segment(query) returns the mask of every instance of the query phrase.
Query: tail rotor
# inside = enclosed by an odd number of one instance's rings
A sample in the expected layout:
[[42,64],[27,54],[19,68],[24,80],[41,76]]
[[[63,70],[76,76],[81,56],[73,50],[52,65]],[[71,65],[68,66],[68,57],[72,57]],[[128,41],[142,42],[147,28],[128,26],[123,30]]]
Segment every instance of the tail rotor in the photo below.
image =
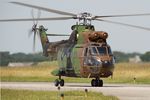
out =
[[35,18],[34,10],[32,8],[31,13],[33,20],[33,24],[32,28],[29,33],[29,35],[33,34],[33,52],[35,52],[35,48],[36,40],[36,36],[37,36],[39,32],[38,31],[37,24],[38,26],[38,19],[40,18],[41,12],[39,9],[37,13],[37,18]]

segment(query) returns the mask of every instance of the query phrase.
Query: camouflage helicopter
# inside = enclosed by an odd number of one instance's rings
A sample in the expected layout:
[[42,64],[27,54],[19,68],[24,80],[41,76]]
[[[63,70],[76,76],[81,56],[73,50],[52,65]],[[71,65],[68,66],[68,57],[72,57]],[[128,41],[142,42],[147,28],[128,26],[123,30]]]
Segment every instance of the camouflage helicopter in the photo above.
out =
[[[144,27],[116,22],[102,19],[102,18],[109,17],[120,17],[137,16],[150,15],[150,13],[138,14],[119,15],[97,16],[92,16],[89,12],[85,12],[78,14],[52,9],[42,7],[23,3],[19,2],[11,2],[11,3],[19,5],[33,8],[53,13],[61,15],[65,15],[65,17],[42,18],[38,18],[16,19],[6,19],[0,20],[0,22],[15,21],[32,21],[37,20],[41,21],[54,20],[63,20],[76,19],[78,20],[77,24],[76,24],[71,27],[72,31],[71,35],[65,34],[48,34],[46,33],[47,29],[42,26],[42,25],[37,28],[37,24],[33,24],[32,30],[34,33],[34,42],[35,40],[35,34],[39,34],[43,50],[43,55],[45,56],[49,56],[53,54],[57,54],[57,58],[59,65],[59,69],[56,74],[59,78],[55,80],[55,86],[64,86],[64,81],[61,76],[74,77],[93,78],[91,81],[91,86],[98,87],[102,87],[103,85],[103,81],[99,78],[106,78],[112,76],[113,76],[113,72],[115,67],[114,65],[115,61],[115,58],[108,43],[107,44],[108,33],[103,31],[96,31],[94,27],[91,23],[92,20],[100,21],[104,21],[104,22],[122,25],[146,30],[150,30],[150,28],[146,28]],[[48,38],[48,36],[69,36],[69,39],[55,42],[50,42]]]

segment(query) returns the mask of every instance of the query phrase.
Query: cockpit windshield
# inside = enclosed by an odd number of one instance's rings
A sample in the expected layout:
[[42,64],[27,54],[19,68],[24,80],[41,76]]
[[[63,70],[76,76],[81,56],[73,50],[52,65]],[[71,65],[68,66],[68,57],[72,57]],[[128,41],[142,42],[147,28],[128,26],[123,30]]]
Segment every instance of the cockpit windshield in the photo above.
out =
[[96,47],[89,47],[87,48],[86,48],[84,52],[84,56],[94,56],[98,55]]
[[110,47],[108,47],[108,54],[111,55],[112,55],[112,52]]
[[97,51],[95,47],[90,47],[92,48],[88,51],[91,52],[92,55],[97,55]]
[[112,55],[112,52],[110,47],[106,46],[90,46],[84,49],[84,56],[90,56],[103,55],[101,56],[106,55]]
[[97,49],[100,55],[106,55],[107,53],[106,47],[97,47]]

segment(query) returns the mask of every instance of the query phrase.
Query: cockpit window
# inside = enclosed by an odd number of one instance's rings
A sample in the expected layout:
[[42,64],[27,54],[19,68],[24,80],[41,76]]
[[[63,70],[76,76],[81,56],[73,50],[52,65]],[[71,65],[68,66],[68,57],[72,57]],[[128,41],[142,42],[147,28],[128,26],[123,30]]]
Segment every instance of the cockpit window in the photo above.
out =
[[97,47],[88,47],[90,48],[85,48],[84,51],[84,56],[93,56],[98,55],[96,48]]
[[84,49],[84,56],[90,56],[103,55],[112,55],[112,52],[110,47],[102,46],[104,47],[98,46],[91,46]]
[[97,51],[95,47],[91,47],[90,51],[91,49],[91,54],[93,55],[97,55]]
[[112,52],[110,47],[108,47],[108,54],[112,55]]
[[88,48],[85,48],[84,55],[85,56],[87,56]]
[[98,51],[100,55],[106,55],[107,53],[106,47],[97,47]]

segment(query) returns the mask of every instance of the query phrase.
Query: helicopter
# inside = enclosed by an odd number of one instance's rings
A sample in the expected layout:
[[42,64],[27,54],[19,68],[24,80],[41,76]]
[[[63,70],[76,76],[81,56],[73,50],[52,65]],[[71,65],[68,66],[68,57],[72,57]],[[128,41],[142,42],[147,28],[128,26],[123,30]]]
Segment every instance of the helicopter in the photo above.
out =
[[[38,28],[36,23],[34,24],[32,28],[32,32],[34,33],[34,46],[35,44],[35,35],[39,35],[41,42],[43,50],[43,55],[47,57],[53,55],[53,54],[57,54],[57,60],[59,65],[59,69],[55,72],[58,77],[59,78],[55,80],[54,85],[57,86],[64,86],[65,82],[62,78],[62,76],[71,77],[73,77],[92,78],[91,82],[91,86],[96,87],[102,87],[103,85],[103,80],[100,79],[103,78],[107,78],[111,76],[113,76],[113,74],[115,67],[115,56],[114,56],[110,46],[107,42],[108,34],[107,32],[103,31],[96,31],[94,25],[90,24],[93,20],[97,21],[101,21],[109,23],[117,24],[131,27],[138,28],[150,31],[150,28],[149,28],[133,25],[107,20],[102,19],[102,18],[111,17],[122,17],[139,16],[143,16],[150,15],[150,13],[136,14],[117,15],[97,16],[92,16],[92,14],[87,12],[83,12],[78,14],[52,9],[24,3],[18,2],[9,2],[11,3],[36,9],[45,11],[61,15],[64,17],[37,18],[17,19],[4,19],[0,20],[0,22],[27,21],[32,21],[36,20],[40,21],[63,20],[72,20],[70,19],[78,20],[76,24],[71,27],[72,31],[71,35],[65,34],[47,34],[47,29],[42,25],[41,24]],[[69,36],[69,39],[55,42],[50,42],[48,38],[48,36]]]

